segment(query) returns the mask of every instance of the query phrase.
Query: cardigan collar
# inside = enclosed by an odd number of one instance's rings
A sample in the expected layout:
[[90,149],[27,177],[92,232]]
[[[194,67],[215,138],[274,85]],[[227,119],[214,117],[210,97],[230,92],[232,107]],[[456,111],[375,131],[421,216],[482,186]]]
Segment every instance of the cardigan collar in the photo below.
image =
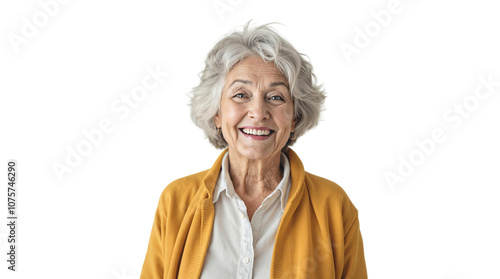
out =
[[[223,158],[220,173],[216,183],[215,189],[213,193],[213,203],[217,202],[222,192],[226,190],[225,194],[229,197],[234,197],[235,193],[234,186],[232,182],[231,178],[229,174],[229,162],[228,153],[226,152]],[[274,194],[279,191],[280,207],[282,212],[284,212],[286,203],[287,191],[290,186],[291,182],[290,171],[290,166],[289,161],[287,156],[283,152],[280,154],[281,158],[281,165],[283,168],[283,177],[274,191],[269,196]]]
[[[288,198],[285,209],[291,206],[291,202],[290,201],[301,198],[301,195],[305,177],[305,171],[303,165],[301,161],[297,155],[292,149],[288,148],[288,149],[285,153],[289,159],[291,183]],[[213,196],[214,190],[216,186],[217,180],[222,167],[222,163],[224,156],[228,151],[227,147],[225,150],[223,150],[213,165],[208,171],[203,180],[206,192],[206,199],[209,199],[212,204],[213,202]]]

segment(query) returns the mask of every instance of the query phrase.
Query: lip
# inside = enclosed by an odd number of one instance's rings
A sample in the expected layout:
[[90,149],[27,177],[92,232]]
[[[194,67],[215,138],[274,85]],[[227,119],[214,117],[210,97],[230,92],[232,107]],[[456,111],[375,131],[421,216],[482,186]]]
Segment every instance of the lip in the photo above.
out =
[[263,130],[269,130],[273,131],[273,130],[267,127],[263,127],[249,126],[244,126],[242,127],[237,128],[240,129],[248,129]]
[[[248,138],[255,140],[265,140],[269,138],[273,135],[275,131],[269,128],[265,127],[246,126],[244,127],[242,127],[238,128],[241,134]],[[265,136],[261,135],[250,135],[243,132],[243,129],[253,129],[258,130],[271,131],[271,133],[270,134]]]

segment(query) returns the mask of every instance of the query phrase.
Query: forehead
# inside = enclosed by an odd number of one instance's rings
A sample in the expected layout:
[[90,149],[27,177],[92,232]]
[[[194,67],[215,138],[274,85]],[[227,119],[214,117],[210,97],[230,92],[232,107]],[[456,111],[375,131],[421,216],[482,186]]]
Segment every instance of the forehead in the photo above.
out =
[[261,57],[257,56],[251,56],[247,57],[233,67],[229,72],[227,77],[227,81],[243,78],[256,82],[260,81],[265,82],[276,82],[278,81],[288,83],[284,75],[278,69],[273,62],[265,62]]

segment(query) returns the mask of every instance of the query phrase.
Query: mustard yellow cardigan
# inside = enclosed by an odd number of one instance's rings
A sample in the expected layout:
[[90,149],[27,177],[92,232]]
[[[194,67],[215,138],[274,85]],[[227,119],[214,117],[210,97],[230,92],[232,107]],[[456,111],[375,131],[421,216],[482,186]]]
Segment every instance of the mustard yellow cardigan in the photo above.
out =
[[[287,154],[289,158],[292,182],[287,203],[277,233],[272,257],[270,278],[336,278],[363,279],[367,277],[362,240],[357,210],[341,187],[333,182],[306,172],[299,158],[293,150],[288,149]],[[219,157],[210,169],[176,180],[165,188],[160,198],[140,279],[181,278],[199,278],[211,236],[214,217],[213,193],[226,149]]]

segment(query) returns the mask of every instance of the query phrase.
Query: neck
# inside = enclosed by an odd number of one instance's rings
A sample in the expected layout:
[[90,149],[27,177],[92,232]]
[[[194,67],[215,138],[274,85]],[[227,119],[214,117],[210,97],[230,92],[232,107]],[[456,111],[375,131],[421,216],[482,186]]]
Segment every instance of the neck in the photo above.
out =
[[266,198],[270,193],[276,189],[283,176],[283,170],[280,164],[281,158],[281,152],[278,153],[268,158],[260,159],[249,159],[239,156],[229,150],[229,173],[236,192],[241,196],[256,198]]

